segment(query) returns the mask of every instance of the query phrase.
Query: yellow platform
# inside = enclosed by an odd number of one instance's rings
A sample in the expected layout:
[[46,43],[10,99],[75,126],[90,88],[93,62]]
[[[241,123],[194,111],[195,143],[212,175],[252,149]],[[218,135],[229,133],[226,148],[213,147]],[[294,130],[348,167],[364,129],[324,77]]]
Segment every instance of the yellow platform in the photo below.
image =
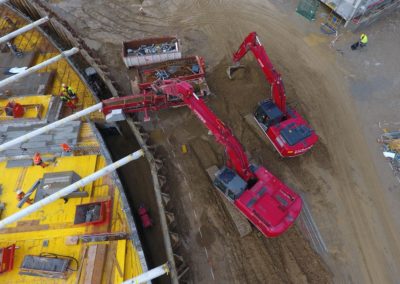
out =
[[[22,118],[27,119],[40,119],[46,116],[51,98],[51,96],[30,96],[26,97],[21,97],[13,98],[12,100],[17,103],[21,104],[25,111],[25,112]],[[11,100],[9,99],[0,99],[0,120],[9,120],[14,118],[5,115],[7,114],[3,111],[1,111],[7,104]]]
[[[119,283],[142,273],[142,260],[132,239],[130,228],[119,190],[110,174],[87,185],[82,189],[88,193],[88,197],[70,198],[66,204],[63,198],[47,205],[36,212],[0,230],[0,249],[13,244],[17,246],[14,259],[14,269],[0,274],[0,283]],[[43,168],[39,166],[7,167],[9,160],[0,161],[0,206],[4,205],[0,218],[3,219],[19,211],[17,196],[17,190],[27,192],[32,185],[46,173],[73,171],[83,178],[105,167],[106,161],[102,155],[95,154],[87,155],[88,152],[99,152],[100,145],[88,123],[83,121],[78,137],[77,145],[73,145],[74,151],[68,156],[55,156],[45,153],[41,153],[44,160],[51,160],[48,167]],[[67,60],[63,59],[39,71],[42,72],[55,71],[54,77],[46,95],[25,97],[13,97],[0,100],[0,107],[5,106],[10,98],[23,105],[32,105],[39,104],[43,106],[40,116],[44,117],[48,111],[51,97],[59,95],[62,83],[71,86],[79,97],[78,110],[92,105],[96,102],[90,90],[76,71]],[[64,279],[58,279],[20,274],[22,261],[27,255],[67,258],[71,259],[68,272]],[[37,51],[33,65],[37,64],[60,53],[39,30],[34,29],[15,38],[12,42],[23,52]],[[100,224],[86,224],[74,225],[77,205],[87,204],[93,202],[102,202],[109,205],[105,221]],[[0,33],[5,34],[27,24],[25,20],[3,5],[0,8],[2,15],[0,19]],[[36,109],[27,109],[24,118],[35,118],[38,114]],[[103,115],[96,111],[90,118],[103,119]],[[108,237],[101,241],[90,239],[100,235]],[[66,108],[61,114],[67,115],[72,112]],[[0,115],[0,120],[10,119]],[[15,156],[7,159],[14,160]],[[23,208],[31,205],[25,204]],[[36,191],[31,197],[35,197]]]

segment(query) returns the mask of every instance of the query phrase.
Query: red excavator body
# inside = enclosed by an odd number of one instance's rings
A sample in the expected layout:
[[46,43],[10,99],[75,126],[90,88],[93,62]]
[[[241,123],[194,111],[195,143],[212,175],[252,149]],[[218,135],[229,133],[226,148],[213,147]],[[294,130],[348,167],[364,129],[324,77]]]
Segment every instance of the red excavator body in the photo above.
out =
[[233,56],[234,66],[228,68],[228,75],[231,79],[232,72],[241,66],[240,63],[241,58],[246,55],[249,50],[254,54],[266,78],[271,85],[272,98],[259,103],[254,113],[254,117],[257,123],[282,157],[292,157],[300,155],[308,151],[318,141],[318,137],[313,129],[309,125],[305,119],[295,110],[287,107],[286,100],[286,95],[283,83],[280,75],[275,69],[267,55],[265,50],[260,41],[256,33],[252,31],[245,39],[237,51]]
[[299,196],[278,179],[269,172],[264,167],[259,167],[254,173],[258,181],[250,188],[243,192],[243,193],[234,203],[237,208],[266,236],[271,237],[275,237],[280,235],[286,231],[291,226],[298,216],[301,211],[302,205],[302,201]]
[[[214,185],[222,195],[226,198],[252,223],[267,237],[276,237],[283,233],[293,225],[301,211],[302,203],[301,197],[263,167],[249,164],[248,159],[241,144],[228,128],[207,106],[194,92],[193,87],[186,81],[166,80],[157,82],[152,87],[153,91],[162,96],[180,98],[212,133],[218,143],[223,144],[228,159],[226,164],[215,175]],[[131,112],[132,105],[127,101],[122,101],[118,98],[103,101],[103,111],[108,114],[111,105],[113,109],[120,109],[124,112]],[[135,112],[146,109],[157,109],[152,105],[135,105]]]

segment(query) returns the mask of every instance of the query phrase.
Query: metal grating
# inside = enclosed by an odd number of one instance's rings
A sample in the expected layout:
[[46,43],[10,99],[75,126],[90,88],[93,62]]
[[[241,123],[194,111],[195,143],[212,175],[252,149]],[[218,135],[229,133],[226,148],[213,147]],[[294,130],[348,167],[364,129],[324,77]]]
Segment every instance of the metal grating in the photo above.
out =
[[316,13],[318,9],[319,5],[319,1],[317,0],[299,0],[298,7],[297,5],[296,12],[311,21],[315,20]]
[[64,279],[67,278],[68,268],[71,260],[66,258],[50,257],[45,257],[29,255],[26,255],[21,265],[19,274],[25,275],[46,277],[51,278],[60,278]]

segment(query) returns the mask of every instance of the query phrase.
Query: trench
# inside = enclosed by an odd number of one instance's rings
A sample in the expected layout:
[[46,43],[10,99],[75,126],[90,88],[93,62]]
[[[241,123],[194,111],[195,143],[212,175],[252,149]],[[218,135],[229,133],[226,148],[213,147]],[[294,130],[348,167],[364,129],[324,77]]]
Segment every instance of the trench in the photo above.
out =
[[[149,269],[163,264],[168,261],[162,238],[162,230],[160,224],[158,212],[156,210],[157,206],[153,188],[153,183],[151,178],[149,165],[147,160],[143,158],[118,169],[117,172],[123,185],[124,190],[135,221],[146,258]],[[118,124],[120,132],[114,127],[106,127],[98,125],[97,126],[101,134],[112,157],[113,161],[120,159],[133,152],[140,149],[139,145],[126,122],[122,122]],[[142,226],[141,220],[138,214],[138,207],[143,204],[146,207],[153,222],[153,226],[145,230]],[[169,276],[165,275],[153,281],[153,283],[170,283]]]

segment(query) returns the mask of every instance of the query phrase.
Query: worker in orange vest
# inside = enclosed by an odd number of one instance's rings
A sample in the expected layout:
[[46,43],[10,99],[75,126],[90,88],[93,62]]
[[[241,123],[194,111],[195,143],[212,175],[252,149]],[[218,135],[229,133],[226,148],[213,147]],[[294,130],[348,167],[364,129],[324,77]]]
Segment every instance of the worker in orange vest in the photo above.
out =
[[[20,201],[25,197],[25,193],[21,190],[17,190],[17,195],[16,197],[18,201]],[[25,201],[25,202],[29,204],[29,205],[33,203],[33,200],[29,198]]]
[[61,147],[63,151],[68,153],[73,151],[72,150],[72,149],[68,144],[64,143],[59,145],[61,146]]
[[48,167],[46,166],[50,166],[46,163],[44,163],[40,155],[40,153],[36,152],[33,157],[33,161],[34,165],[37,165],[42,167],[43,168]]

